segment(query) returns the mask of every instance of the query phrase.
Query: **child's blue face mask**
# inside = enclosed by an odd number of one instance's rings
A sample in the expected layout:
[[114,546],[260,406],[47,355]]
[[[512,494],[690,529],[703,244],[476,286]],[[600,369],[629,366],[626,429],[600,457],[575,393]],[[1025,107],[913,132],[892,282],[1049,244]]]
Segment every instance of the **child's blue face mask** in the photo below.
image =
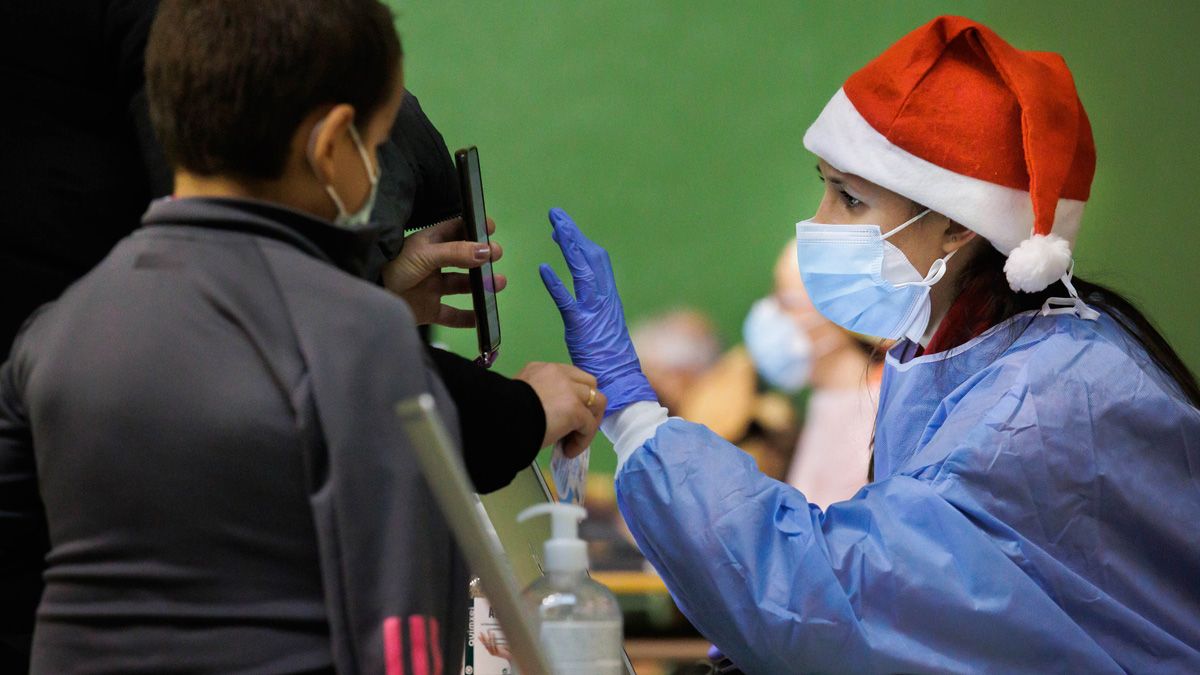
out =
[[954,252],[935,261],[927,275],[922,277],[903,253],[886,239],[930,213],[928,209],[884,235],[878,225],[832,225],[803,221],[797,224],[797,249],[799,266],[804,286],[814,305],[825,317],[850,331],[886,339],[908,338],[918,342],[928,326],[930,315],[929,288],[944,276],[946,263]]

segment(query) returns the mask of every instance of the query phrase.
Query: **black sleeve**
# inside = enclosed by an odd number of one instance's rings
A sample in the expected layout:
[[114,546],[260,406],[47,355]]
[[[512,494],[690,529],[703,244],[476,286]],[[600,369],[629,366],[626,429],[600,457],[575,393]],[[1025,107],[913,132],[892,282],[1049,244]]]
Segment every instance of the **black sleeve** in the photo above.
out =
[[527,383],[491,372],[460,356],[430,346],[429,352],[446,387],[458,408],[463,444],[464,460],[471,478],[480,493],[492,492],[509,484],[519,471],[526,468],[536,457],[546,430],[545,412],[537,395]]

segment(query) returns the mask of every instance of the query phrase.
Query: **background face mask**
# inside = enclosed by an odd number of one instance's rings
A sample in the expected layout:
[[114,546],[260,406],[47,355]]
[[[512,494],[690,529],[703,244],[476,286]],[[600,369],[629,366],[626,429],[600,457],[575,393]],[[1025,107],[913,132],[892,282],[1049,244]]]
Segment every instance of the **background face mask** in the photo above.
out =
[[754,302],[743,326],[743,337],[748,351],[760,375],[772,386],[789,393],[800,390],[808,381],[812,365],[812,345],[807,336],[785,312],[774,298],[768,297]]
[[808,384],[813,364],[831,350],[831,345],[814,345],[807,332],[808,327],[787,312],[775,297],[769,296],[755,302],[747,316],[743,326],[743,337],[749,354],[759,374],[772,386],[788,393],[796,392]]
[[929,288],[944,275],[946,262],[954,253],[935,261],[928,275],[922,277],[903,253],[885,240],[931,212],[927,209],[883,236],[878,225],[833,225],[803,221],[797,224],[797,253],[802,280],[814,305],[827,318],[848,330],[885,339],[909,338],[918,342],[927,327],[930,317]]

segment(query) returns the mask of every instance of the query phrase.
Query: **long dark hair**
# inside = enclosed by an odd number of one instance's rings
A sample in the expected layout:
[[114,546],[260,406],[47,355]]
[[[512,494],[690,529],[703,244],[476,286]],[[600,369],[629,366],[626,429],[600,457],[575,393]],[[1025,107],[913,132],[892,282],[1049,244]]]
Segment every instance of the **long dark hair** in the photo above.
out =
[[[1053,297],[1070,297],[1062,282],[1056,282],[1040,293],[1023,293],[1011,290],[1004,273],[1005,257],[991,246],[984,243],[979,252],[964,267],[958,281],[958,297],[966,295],[972,298],[969,321],[958,320],[945,327],[946,332],[939,341],[944,349],[955,346],[974,338],[974,329],[979,326],[994,326],[1022,312],[1041,308],[1047,299]],[[1093,308],[1106,314],[1119,324],[1129,336],[1143,347],[1153,362],[1175,382],[1184,396],[1194,406],[1200,408],[1200,388],[1194,375],[1148,318],[1130,301],[1114,290],[1076,276],[1071,281],[1081,299]]]

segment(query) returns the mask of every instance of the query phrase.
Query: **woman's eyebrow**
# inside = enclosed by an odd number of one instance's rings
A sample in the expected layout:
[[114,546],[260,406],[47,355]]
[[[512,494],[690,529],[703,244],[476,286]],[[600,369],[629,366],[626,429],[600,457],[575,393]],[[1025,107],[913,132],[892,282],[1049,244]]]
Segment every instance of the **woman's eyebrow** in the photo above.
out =
[[827,181],[831,183],[839,185],[843,184],[842,179],[835,177],[826,176],[822,170],[819,163],[814,165],[819,177],[823,180]]

